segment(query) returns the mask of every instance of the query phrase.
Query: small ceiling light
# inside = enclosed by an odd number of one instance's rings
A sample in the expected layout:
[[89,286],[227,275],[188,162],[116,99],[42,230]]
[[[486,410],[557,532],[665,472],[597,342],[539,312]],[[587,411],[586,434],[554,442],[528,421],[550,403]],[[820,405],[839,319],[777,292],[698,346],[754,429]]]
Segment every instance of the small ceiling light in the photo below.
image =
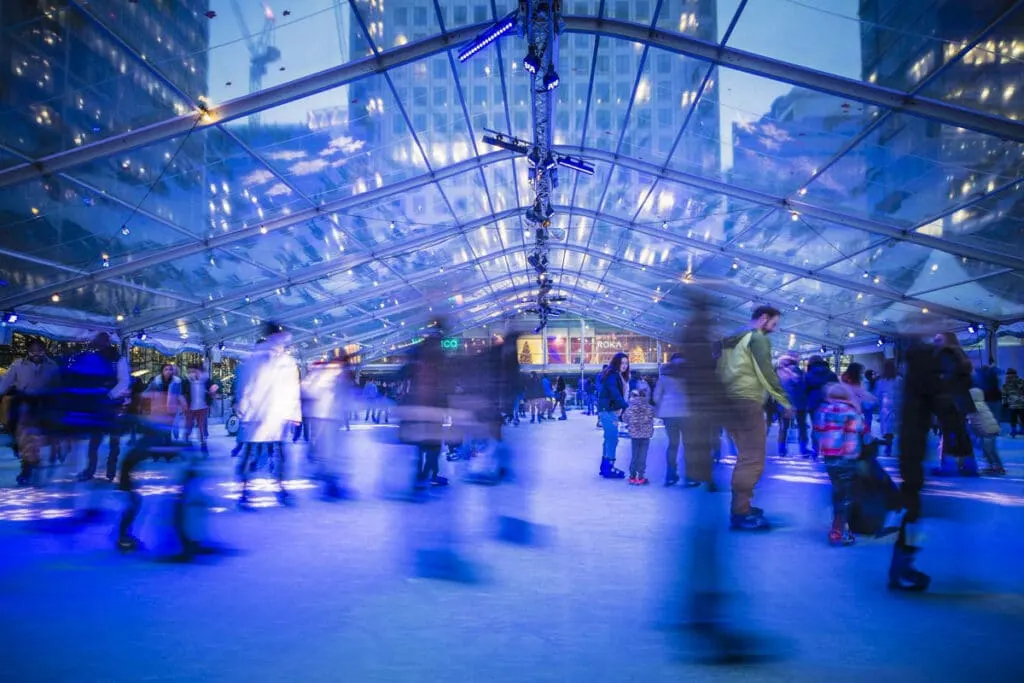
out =
[[851,331],[848,333],[848,337],[852,339],[853,338],[855,337],[855,332]]
[[885,345],[885,341],[883,337],[879,337],[877,341],[877,346],[881,347]]
[[969,326],[968,324],[967,330],[969,334],[975,334],[977,330],[977,328],[974,324],[970,324]]
[[143,330],[138,333],[137,338],[140,341],[146,341],[148,338],[148,334],[144,331],[146,330]]
[[105,253],[104,252],[101,256],[102,262],[102,267],[105,268],[109,268],[110,264],[109,257],[109,255]]
[[931,271],[934,272],[936,272],[937,271],[939,267],[938,264],[933,264],[931,267]]
[[807,193],[807,188],[801,188],[799,191],[799,195],[802,196],[806,195]]
[[123,322],[125,318],[126,317],[122,314],[118,314],[116,317],[116,321],[119,322]]
[[733,270],[737,270],[739,267],[739,263],[734,261],[731,266]]
[[827,349],[825,345],[822,345],[820,348],[820,352],[823,354],[827,353]]
[[880,283],[880,277],[878,276],[876,276],[873,281],[873,283],[877,285],[878,284]]
[[54,293],[51,297],[51,302],[56,303],[60,302],[61,297],[58,293]]
[[259,228],[259,232],[264,235],[268,234],[268,230],[265,226],[261,225]]
[[18,314],[13,311],[5,312],[3,318],[4,323],[9,324],[13,324],[17,322],[19,318]]
[[131,232],[129,226],[128,228],[127,224],[121,226],[121,234],[124,236],[128,236]]
[[869,323],[868,319],[864,319],[862,322],[863,327],[864,326],[868,326],[869,324]]
[[925,307],[921,309],[921,311],[922,313],[927,314],[929,311],[930,310],[926,307]]
[[790,212],[791,220],[794,221],[798,221],[799,219],[799,213],[796,211],[792,211]]

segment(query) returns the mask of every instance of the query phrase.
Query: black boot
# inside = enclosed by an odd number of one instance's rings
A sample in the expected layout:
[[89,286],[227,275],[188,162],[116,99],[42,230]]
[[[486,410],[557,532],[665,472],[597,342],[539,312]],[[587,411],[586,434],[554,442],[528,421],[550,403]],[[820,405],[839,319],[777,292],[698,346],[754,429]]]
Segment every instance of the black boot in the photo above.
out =
[[912,592],[923,592],[929,587],[931,578],[913,567],[914,556],[920,549],[897,542],[894,547],[889,573],[889,581],[888,586],[890,590],[900,590]]
[[602,477],[612,479],[623,479],[625,476],[625,472],[614,467],[614,460],[610,460],[602,457],[599,475]]

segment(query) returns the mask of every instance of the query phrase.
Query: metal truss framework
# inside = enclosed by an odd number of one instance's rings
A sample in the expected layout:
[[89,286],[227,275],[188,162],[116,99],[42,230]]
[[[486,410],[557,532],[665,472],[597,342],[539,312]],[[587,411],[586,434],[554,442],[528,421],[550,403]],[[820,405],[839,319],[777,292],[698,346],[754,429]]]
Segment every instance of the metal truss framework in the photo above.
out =
[[[440,34],[237,98],[195,113],[181,116],[0,171],[0,188],[42,175],[60,172],[77,165],[185,134],[197,124],[199,129],[238,119],[441,53],[469,40],[490,24],[482,23]],[[949,124],[1007,140],[1024,142],[1024,124],[956,106],[948,103],[814,70],[684,35],[610,18],[564,16],[565,31],[601,35],[635,42],[760,76]],[[1023,1],[1018,0],[1006,15],[1018,10]]]
[[[381,201],[397,193],[406,192],[495,163],[513,158],[512,153],[501,151],[456,163],[442,169],[350,197],[306,209],[195,243],[188,243],[166,249],[2,300],[0,306],[11,308],[43,299],[55,293],[110,280],[119,285],[130,284],[118,278],[130,273],[197,253],[219,248],[275,230],[280,230],[311,220],[324,219],[333,214]],[[1024,258],[1008,254],[1000,254],[845,215],[803,203],[790,203],[789,208],[803,215],[858,229],[892,239],[914,243],[963,257],[1004,265],[1015,270],[1024,270]],[[595,149],[568,148],[640,173],[659,175],[666,180],[772,207],[785,206],[781,198],[672,170],[661,171],[653,164]],[[848,279],[797,267],[791,264],[718,245],[687,239],[669,232],[654,232],[649,234],[701,250],[727,254],[766,267],[839,286],[858,284]],[[179,317],[187,318],[202,310],[218,310],[219,305],[262,294],[280,287],[305,282],[337,272],[326,263],[246,289],[239,297],[218,299],[156,320],[143,320],[138,325],[147,327]],[[367,252],[353,265],[345,265],[344,269],[386,258],[420,246],[519,214],[528,209],[520,207],[480,218],[453,229],[443,229],[435,236],[384,250]],[[576,207],[558,207],[563,211],[595,217],[610,223],[642,232],[646,226],[596,212],[587,213]],[[872,288],[868,293],[878,294],[884,298],[916,302],[884,288]],[[963,320],[977,319],[977,314],[949,309],[947,315]]]
[[[450,50],[487,25],[479,24],[432,37],[251,94],[211,108],[0,171],[0,187],[41,175],[61,172],[87,162],[181,135],[190,129],[222,124],[316,93]],[[593,17],[564,17],[566,30],[629,40],[731,68],[1016,141],[1024,141],[1024,125],[933,100],[827,74],[644,25]],[[0,305],[9,309],[84,285],[105,282],[138,289],[142,287],[120,278],[137,270],[254,237],[261,232],[283,228],[378,201],[452,177],[510,159],[513,155],[496,151],[362,194],[311,208],[199,242],[184,244],[94,272],[79,274],[64,282],[7,298]],[[669,181],[857,229],[884,237],[1002,266],[1009,270],[1024,270],[1024,258],[952,242],[916,232],[936,218],[910,228],[897,227],[663,167],[602,150],[563,146],[557,150],[577,154]],[[224,304],[318,278],[451,238],[471,229],[524,213],[526,206],[490,215],[427,237],[312,267],[209,303],[162,292],[158,293],[193,305],[132,323],[134,330],[209,311],[224,312]],[[570,206],[561,209],[694,249],[733,256],[756,265],[901,302],[916,304],[965,321],[978,319],[977,314],[938,305],[831,274],[801,269],[788,263],[690,239],[597,212]],[[495,258],[498,254],[474,255],[474,264]],[[615,258],[597,251],[581,249],[600,258]],[[1024,6],[1020,0],[1002,18]],[[577,250],[571,245],[555,245],[558,249]],[[394,286],[413,286],[410,278]],[[1010,188],[1012,182],[985,196]],[[9,256],[29,258],[12,252]]]

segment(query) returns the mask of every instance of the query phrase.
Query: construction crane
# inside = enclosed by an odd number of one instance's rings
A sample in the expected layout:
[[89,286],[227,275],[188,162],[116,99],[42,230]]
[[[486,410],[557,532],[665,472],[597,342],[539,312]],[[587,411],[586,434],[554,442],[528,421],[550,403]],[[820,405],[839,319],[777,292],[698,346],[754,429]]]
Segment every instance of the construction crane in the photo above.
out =
[[[238,0],[231,0],[231,4],[241,31],[245,39],[250,55],[249,86],[249,93],[261,91],[263,78],[267,73],[270,64],[280,60],[281,52],[274,44],[274,33],[275,17],[273,11],[268,5],[264,4],[264,23],[262,29],[258,35],[254,37],[250,32]],[[250,126],[258,126],[260,121],[259,114],[253,114],[248,119]]]

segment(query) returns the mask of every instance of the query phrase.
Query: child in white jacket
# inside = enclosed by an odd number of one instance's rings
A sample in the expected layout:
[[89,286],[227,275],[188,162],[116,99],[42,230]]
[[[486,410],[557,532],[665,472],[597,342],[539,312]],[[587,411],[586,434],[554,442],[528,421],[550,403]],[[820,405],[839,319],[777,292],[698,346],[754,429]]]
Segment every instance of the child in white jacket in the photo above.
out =
[[973,388],[969,391],[977,412],[968,415],[969,427],[980,443],[982,452],[989,465],[982,473],[991,476],[1003,476],[1006,472],[996,449],[996,438],[1000,433],[1000,426],[984,399],[983,389]]

